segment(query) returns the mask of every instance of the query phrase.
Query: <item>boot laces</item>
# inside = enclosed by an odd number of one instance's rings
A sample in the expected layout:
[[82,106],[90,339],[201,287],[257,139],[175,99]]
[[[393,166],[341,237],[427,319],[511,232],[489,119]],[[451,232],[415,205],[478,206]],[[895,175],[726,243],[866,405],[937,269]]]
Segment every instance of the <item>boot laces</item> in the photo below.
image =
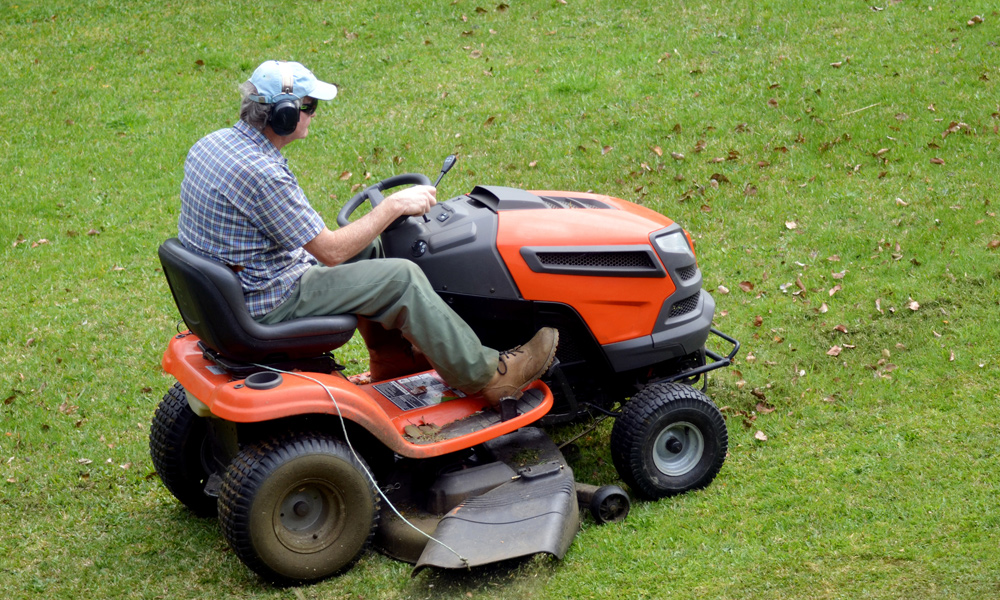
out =
[[507,361],[511,359],[516,355],[525,353],[520,345],[509,350],[499,352],[499,358],[497,368],[497,372],[502,376],[506,375],[508,368]]

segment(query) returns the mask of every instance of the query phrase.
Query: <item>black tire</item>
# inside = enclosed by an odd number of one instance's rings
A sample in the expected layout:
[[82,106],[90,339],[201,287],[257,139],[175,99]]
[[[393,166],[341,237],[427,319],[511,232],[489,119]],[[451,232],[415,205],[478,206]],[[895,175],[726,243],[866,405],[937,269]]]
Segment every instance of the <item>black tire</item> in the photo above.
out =
[[287,436],[246,446],[233,460],[222,480],[219,499],[219,515],[222,532],[237,556],[251,569],[269,581],[281,585],[314,582],[348,570],[370,543],[377,525],[380,496],[364,471],[366,467],[343,442],[321,434]]
[[719,472],[725,460],[728,446],[728,434],[724,419],[719,411],[705,394],[687,385],[675,383],[649,385],[626,403],[612,430],[611,439],[611,451],[614,464],[620,476],[637,495],[649,499],[657,499],[680,494],[708,486]]
[[206,483],[214,471],[211,447],[208,437],[208,424],[206,419],[195,415],[187,402],[185,390],[178,382],[165,395],[157,408],[151,423],[149,440],[150,454],[156,472],[167,489],[183,504],[198,516],[213,517],[216,513],[216,499],[203,493]]
[[597,489],[588,507],[593,517],[598,524],[618,523],[624,520],[630,512],[630,500],[627,494],[619,487],[615,485],[607,485]]

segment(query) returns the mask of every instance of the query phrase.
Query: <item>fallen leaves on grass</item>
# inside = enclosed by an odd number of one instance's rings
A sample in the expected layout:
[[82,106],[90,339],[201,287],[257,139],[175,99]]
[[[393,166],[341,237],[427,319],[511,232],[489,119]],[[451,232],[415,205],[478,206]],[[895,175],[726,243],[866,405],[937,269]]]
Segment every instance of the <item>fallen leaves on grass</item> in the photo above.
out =
[[755,438],[759,441],[767,441],[768,437],[763,431],[759,430],[755,433]]

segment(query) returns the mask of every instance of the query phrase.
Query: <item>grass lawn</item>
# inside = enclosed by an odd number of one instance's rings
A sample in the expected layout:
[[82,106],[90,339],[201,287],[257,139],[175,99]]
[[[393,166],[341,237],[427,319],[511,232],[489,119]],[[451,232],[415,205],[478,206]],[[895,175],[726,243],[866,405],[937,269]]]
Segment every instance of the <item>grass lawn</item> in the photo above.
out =
[[[412,1],[236,1],[14,0],[0,13],[0,71],[7,88],[0,124],[0,598],[984,598],[1000,596],[997,430],[1000,423],[1000,223],[997,219],[1000,129],[1000,12],[972,1],[758,2]],[[183,159],[195,140],[236,120],[237,87],[263,59],[296,59],[341,88],[337,99],[320,107],[309,136],[284,151],[305,191],[329,223],[356,186],[405,171],[434,174],[445,154],[458,153],[460,162],[440,185],[440,198],[458,196],[479,182],[535,189],[592,190],[643,204],[676,219],[693,234],[706,283],[717,301],[716,325],[745,344],[735,367],[711,378],[710,394],[727,416],[731,453],[717,480],[704,491],[653,503],[636,503],[626,523],[600,527],[586,521],[564,561],[534,559],[467,572],[410,574],[410,567],[370,552],[349,574],[306,588],[277,590],[261,582],[231,554],[214,521],[195,518],[173,499],[154,474],[146,441],[154,407],[173,381],[159,369],[160,357],[179,320],[156,257],[156,246],[175,233]],[[614,483],[606,423],[578,441],[577,478],[592,483]],[[353,370],[363,370],[366,355],[357,338],[338,355]],[[557,442],[574,436],[581,425],[551,431]]]

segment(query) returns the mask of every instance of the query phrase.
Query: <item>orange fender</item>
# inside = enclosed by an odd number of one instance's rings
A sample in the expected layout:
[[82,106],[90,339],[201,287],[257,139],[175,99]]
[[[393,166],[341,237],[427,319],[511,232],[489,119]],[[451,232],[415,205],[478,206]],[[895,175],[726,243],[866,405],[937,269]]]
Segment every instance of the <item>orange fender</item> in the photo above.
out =
[[171,339],[162,361],[163,369],[173,375],[186,390],[209,409],[213,417],[237,423],[256,423],[309,414],[338,415],[363,427],[396,453],[410,458],[424,458],[442,455],[472,447],[530,424],[545,415],[551,408],[553,401],[551,391],[540,381],[528,386],[543,393],[543,399],[535,408],[505,422],[499,422],[461,436],[438,440],[432,437],[417,444],[404,432],[407,426],[435,425],[439,428],[488,410],[488,403],[479,396],[468,396],[409,410],[399,408],[377,390],[373,384],[357,386],[338,373],[290,373],[283,375],[281,384],[269,390],[258,390],[245,386],[245,380],[236,380],[204,356],[199,348],[197,336],[187,332]]

